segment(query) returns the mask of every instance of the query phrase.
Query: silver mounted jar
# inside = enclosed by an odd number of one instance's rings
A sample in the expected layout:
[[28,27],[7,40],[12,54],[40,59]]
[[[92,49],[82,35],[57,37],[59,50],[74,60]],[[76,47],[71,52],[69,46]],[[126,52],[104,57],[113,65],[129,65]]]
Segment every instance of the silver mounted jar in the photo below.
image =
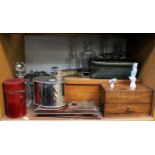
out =
[[58,71],[58,68],[54,67],[52,69],[52,75],[50,76],[41,76],[34,78],[34,91],[35,96],[34,101],[35,99],[35,104],[42,107],[51,108],[63,107],[65,103],[63,101],[62,84],[62,80],[60,75],[60,71]]

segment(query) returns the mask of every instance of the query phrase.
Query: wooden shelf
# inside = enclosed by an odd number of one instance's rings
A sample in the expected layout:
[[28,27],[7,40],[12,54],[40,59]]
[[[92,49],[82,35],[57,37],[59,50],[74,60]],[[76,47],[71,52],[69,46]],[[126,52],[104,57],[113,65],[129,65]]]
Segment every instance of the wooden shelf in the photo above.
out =
[[2,120],[3,121],[25,121],[29,120],[34,121],[40,121],[44,120],[53,121],[61,120],[59,121],[66,120],[70,121],[73,120],[78,120],[76,121],[81,120],[86,121],[90,120],[94,121],[92,120],[101,121],[153,121],[153,117],[149,116],[145,116],[131,117],[108,117],[104,118],[106,117],[101,117],[101,119],[94,119],[82,118],[84,119],[80,118],[81,119],[75,118],[69,118],[53,117],[38,117],[34,115],[33,110],[32,108],[28,108],[26,116],[22,117],[23,118],[13,119],[9,118],[5,116],[4,117]]
[[[49,117],[35,116],[33,112],[33,108],[31,107],[27,109],[27,115],[25,117],[16,119],[11,119],[5,116],[3,119],[4,120],[26,120],[24,121],[29,120],[90,120],[107,121],[152,121],[153,119],[153,117],[151,116],[127,116],[107,117],[101,116],[101,119],[97,119],[83,118],[76,118],[72,117],[68,118],[58,117]],[[109,80],[104,79],[92,79],[88,78],[74,77],[66,77],[64,80],[65,85],[93,85],[99,87],[100,84],[104,84],[103,85],[108,87],[109,86]],[[117,82],[118,86],[119,84],[121,85],[123,84],[128,85],[130,82],[130,80],[118,80]],[[137,84],[140,84],[141,82],[141,80],[137,80]],[[107,83],[108,85],[106,85]]]

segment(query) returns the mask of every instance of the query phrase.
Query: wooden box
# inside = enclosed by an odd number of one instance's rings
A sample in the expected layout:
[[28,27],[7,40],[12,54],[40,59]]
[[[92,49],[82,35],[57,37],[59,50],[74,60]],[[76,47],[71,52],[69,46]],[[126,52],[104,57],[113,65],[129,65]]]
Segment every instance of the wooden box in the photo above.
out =
[[[91,100],[95,101],[96,105],[98,106],[100,103],[100,84],[107,85],[109,84],[109,80],[103,79],[93,79],[89,78],[73,77],[67,77],[65,78],[64,79],[64,97],[66,102],[78,101],[91,101]],[[131,82],[128,80],[118,80],[117,83],[120,84],[128,84]],[[137,83],[141,83],[141,81],[139,80],[137,80]]]
[[103,109],[104,116],[150,116],[151,114],[152,93],[152,90],[149,88],[141,84],[138,84],[136,90],[130,90],[129,85],[118,85],[113,89],[114,90],[110,89],[109,85],[101,85],[102,95],[101,102],[103,102]]

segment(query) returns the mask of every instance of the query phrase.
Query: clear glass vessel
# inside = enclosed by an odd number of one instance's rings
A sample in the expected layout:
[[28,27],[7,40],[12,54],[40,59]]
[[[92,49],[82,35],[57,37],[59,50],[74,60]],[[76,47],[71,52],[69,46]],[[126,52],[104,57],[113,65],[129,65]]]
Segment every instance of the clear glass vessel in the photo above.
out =
[[26,71],[26,66],[24,62],[17,62],[15,65],[15,69],[17,79],[18,78],[24,78]]
[[92,42],[90,41],[85,41],[84,44],[84,51],[81,52],[81,56],[82,66],[82,70],[85,71],[89,71],[89,64],[90,60],[96,57],[96,52],[92,50]]
[[76,51],[72,51],[74,52],[71,52],[69,59],[69,69],[79,69],[80,67],[80,60],[77,56]]
[[66,60],[68,64],[68,68],[71,69],[79,69],[80,67],[80,60],[77,55],[77,52],[75,43],[75,39],[72,38],[71,41],[70,46],[70,50],[68,58]]
[[26,105],[27,107],[30,106],[33,101],[33,94],[34,96],[33,87],[33,80],[34,76],[33,71],[30,71],[30,73],[26,74],[24,78],[25,80],[25,85],[26,99]]

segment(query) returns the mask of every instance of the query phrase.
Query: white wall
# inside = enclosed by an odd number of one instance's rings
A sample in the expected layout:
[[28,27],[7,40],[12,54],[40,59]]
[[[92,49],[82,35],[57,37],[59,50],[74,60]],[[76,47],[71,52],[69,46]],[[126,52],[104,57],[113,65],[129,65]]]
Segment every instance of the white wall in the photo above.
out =
[[[68,67],[68,63],[66,62],[66,58],[67,58],[70,51],[70,37],[50,36],[26,36],[25,39],[25,56],[27,68],[27,72],[29,72],[31,70],[39,70],[37,71],[46,70],[44,71],[50,72],[50,68],[55,65],[60,67],[62,69],[67,69]],[[76,37],[76,41],[78,57],[80,58],[80,54],[82,50],[83,52],[83,41],[86,40],[91,40],[94,42],[92,47],[94,48],[92,49],[98,53],[100,53],[100,47],[99,36],[93,36],[88,38],[88,36],[83,36],[85,37]]]
[[[48,74],[51,70],[51,67],[54,66],[59,66],[61,70],[62,69],[67,69],[68,67],[68,62],[66,62],[66,58],[67,58],[70,51],[70,41],[71,37],[65,36],[61,37],[61,36],[52,35],[44,36],[46,35],[40,36],[36,36],[29,35],[25,36],[25,56],[27,68],[27,72],[31,71],[29,70],[39,71],[43,70],[48,72]],[[80,58],[81,51],[83,51],[83,42],[86,40],[91,40],[93,43],[92,48],[98,55],[101,51],[101,46],[100,35],[86,35],[88,34],[84,35],[76,36],[76,44],[78,56]],[[110,41],[110,46],[112,46],[111,42]],[[123,45],[126,46],[126,44]]]

